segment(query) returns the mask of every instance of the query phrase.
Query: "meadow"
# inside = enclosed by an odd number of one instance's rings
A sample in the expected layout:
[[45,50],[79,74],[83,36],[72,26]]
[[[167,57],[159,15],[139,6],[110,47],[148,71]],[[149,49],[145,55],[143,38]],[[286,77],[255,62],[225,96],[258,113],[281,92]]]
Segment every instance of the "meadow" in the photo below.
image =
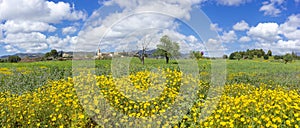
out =
[[[280,62],[276,62],[257,59],[253,60],[226,60],[226,80],[224,88],[213,88],[212,90],[221,93],[215,97],[208,96],[211,85],[211,60],[204,59],[197,61],[199,69],[198,76],[193,76],[182,73],[175,60],[171,60],[171,64],[165,64],[165,60],[145,59],[145,65],[140,64],[139,59],[133,58],[130,63],[129,71],[129,75],[116,78],[112,76],[111,64],[111,60],[99,60],[95,61],[95,75],[89,74],[79,77],[73,77],[72,61],[57,61],[26,63],[2,63],[0,67],[0,127],[130,127],[134,126],[139,127],[249,127],[300,127],[300,62],[296,61],[286,64]],[[205,101],[209,98],[214,98],[218,101],[215,110],[209,110],[204,106],[210,103]],[[186,96],[179,93],[183,90],[195,94]],[[183,102],[190,102],[192,105],[181,105],[181,108],[175,105]],[[205,119],[201,118],[204,111],[210,115]],[[108,105],[111,107],[98,107]],[[152,89],[152,93],[148,92]],[[168,113],[171,110],[175,111]]]

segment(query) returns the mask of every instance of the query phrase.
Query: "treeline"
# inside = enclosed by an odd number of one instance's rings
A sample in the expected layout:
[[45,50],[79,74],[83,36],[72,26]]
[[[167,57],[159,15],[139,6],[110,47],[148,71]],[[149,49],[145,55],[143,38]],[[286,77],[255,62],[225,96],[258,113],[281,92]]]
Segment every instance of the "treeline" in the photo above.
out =
[[261,58],[263,57],[265,59],[269,59],[270,56],[272,56],[272,51],[270,50],[269,49],[267,53],[263,52],[265,51],[261,49],[254,49],[250,50],[248,49],[245,51],[240,51],[234,52],[230,54],[229,59],[233,59],[231,60],[235,59],[239,60],[242,59],[252,59],[256,57],[257,58]]
[[300,56],[296,56],[298,55],[294,52],[290,53],[286,53],[285,55],[272,55],[272,51],[270,50],[267,51],[267,54],[264,50],[260,49],[254,49],[250,50],[248,49],[245,51],[237,51],[230,54],[229,59],[234,60],[247,59],[251,59],[249,60],[256,58],[262,58],[268,61],[269,57],[273,56],[274,60],[282,60],[286,63],[288,62],[292,62],[294,60],[300,60]]
[[19,56],[17,56],[13,55],[15,56],[10,56],[6,59],[0,59],[0,62],[3,63],[9,62],[12,63],[16,63],[22,60],[21,59]]
[[63,51],[59,51],[59,53],[56,49],[52,49],[52,50],[44,54],[44,56],[40,57],[32,57],[34,58],[26,56],[22,58],[20,56],[16,55],[8,56],[8,58],[6,58],[0,59],[0,63],[16,63],[21,61],[24,62],[32,62],[39,61],[56,60],[61,60],[59,61],[64,60],[71,59],[72,57],[72,55],[67,54],[66,53],[64,57],[64,53]]

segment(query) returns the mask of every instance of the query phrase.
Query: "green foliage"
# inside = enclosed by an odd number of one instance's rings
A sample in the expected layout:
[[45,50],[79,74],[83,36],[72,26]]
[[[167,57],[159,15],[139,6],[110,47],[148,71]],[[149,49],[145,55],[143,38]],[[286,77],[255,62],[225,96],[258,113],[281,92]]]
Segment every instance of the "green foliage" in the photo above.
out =
[[203,52],[197,51],[192,51],[190,54],[190,58],[196,58],[198,60],[202,58],[203,58]]
[[293,58],[292,54],[287,53],[287,54],[283,56],[283,61],[284,59],[286,65],[288,62],[292,62]]
[[248,56],[248,59],[252,60],[254,57],[254,56],[251,52]]
[[272,56],[272,51],[270,50],[268,50],[267,54],[268,56]]
[[236,53],[234,57],[235,59],[240,60],[242,57],[243,56],[239,53]]
[[224,56],[221,58],[226,59],[229,57],[227,55],[222,55]]
[[235,59],[235,53],[231,53],[229,57],[230,61],[231,60]]
[[[255,55],[257,58],[261,58],[261,57],[266,55],[264,51],[261,49],[253,49],[251,50],[247,49],[247,51],[239,51],[232,53],[229,57],[229,59],[235,59],[240,58],[240,56],[241,54],[241,58],[249,59],[253,59]],[[269,53],[270,55],[273,53]],[[238,57],[235,56],[238,55]],[[269,51],[271,52],[270,49]]]
[[19,56],[9,56],[8,58],[8,62],[12,63],[16,63],[22,60],[21,59]]
[[269,55],[264,55],[264,59],[267,60],[269,59]]
[[44,56],[46,58],[53,57],[55,59],[59,57],[59,54],[56,49],[52,49],[49,53],[48,51]]
[[164,36],[160,39],[161,44],[159,44],[157,45],[157,49],[155,53],[153,54],[156,56],[164,56],[166,59],[166,63],[170,62],[169,61],[169,58],[173,57],[177,57],[181,55],[180,54],[179,50],[180,48],[178,43],[176,42],[171,41],[169,37],[166,35]]
[[283,59],[283,56],[275,55],[274,58],[276,60]]

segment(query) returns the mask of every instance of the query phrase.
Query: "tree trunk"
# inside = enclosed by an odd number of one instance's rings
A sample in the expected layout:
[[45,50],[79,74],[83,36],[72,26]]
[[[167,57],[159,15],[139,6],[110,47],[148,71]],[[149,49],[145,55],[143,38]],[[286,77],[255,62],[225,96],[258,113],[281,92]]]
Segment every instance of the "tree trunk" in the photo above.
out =
[[165,53],[166,63],[167,65],[169,62],[169,58],[167,54],[168,53]]
[[144,62],[145,58],[142,54],[141,60],[143,65],[144,65]]

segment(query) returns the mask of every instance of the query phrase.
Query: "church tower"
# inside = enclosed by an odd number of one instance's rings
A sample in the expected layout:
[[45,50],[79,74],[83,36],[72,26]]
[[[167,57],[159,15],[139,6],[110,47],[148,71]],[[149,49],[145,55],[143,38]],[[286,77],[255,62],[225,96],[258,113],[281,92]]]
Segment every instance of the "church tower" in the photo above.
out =
[[102,54],[100,49],[99,47],[97,54],[97,55],[99,59],[102,58]]

